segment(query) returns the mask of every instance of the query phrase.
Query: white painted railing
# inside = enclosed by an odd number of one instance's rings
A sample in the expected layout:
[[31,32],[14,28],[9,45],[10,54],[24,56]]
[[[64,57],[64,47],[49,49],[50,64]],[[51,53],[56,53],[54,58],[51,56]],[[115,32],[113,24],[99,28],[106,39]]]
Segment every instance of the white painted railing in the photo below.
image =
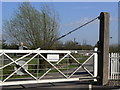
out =
[[[70,81],[74,81],[78,80],[79,81],[81,77],[80,74],[77,73],[81,73],[80,71],[81,67],[88,75],[84,76],[82,76],[82,78],[90,78],[94,80],[94,81],[98,81],[95,79],[97,76],[97,49],[93,50],[95,51],[89,51],[71,50],[0,50],[0,60],[1,64],[0,66],[0,70],[4,72],[2,76],[2,81],[1,79],[0,85],[16,85],[23,84],[40,83],[59,82]],[[80,58],[81,55],[86,52],[90,54],[86,60],[83,60],[85,61],[81,63]],[[43,65],[49,65],[45,68],[40,68],[40,61],[42,60],[48,63]],[[91,71],[90,67],[92,67],[93,71]],[[11,70],[7,70],[7,68],[11,68]],[[72,59],[72,63],[71,61]],[[92,66],[90,66],[91,64]],[[91,63],[88,63],[89,62]],[[69,67],[66,67],[67,66]]]
[[110,69],[109,74],[109,79],[112,80],[120,80],[120,54],[118,53],[110,53],[109,56],[109,71]]

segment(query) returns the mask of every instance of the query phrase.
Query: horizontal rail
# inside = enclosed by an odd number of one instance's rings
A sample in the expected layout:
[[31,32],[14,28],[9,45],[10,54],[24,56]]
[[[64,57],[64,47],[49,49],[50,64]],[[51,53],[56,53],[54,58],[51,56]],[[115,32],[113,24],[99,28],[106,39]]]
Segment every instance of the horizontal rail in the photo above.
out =
[[64,50],[0,50],[0,53],[4,53],[2,52],[7,53],[70,53],[70,51]]
[[0,50],[0,53],[97,53],[97,51],[89,50]]
[[75,81],[79,81],[79,78],[70,78],[68,79],[55,79],[41,80],[35,80],[37,81],[33,80],[21,81],[7,82],[0,82],[0,85],[2,86],[5,85],[3,86],[8,85],[13,85],[14,82],[14,85],[29,84],[42,83],[56,82],[62,82]]

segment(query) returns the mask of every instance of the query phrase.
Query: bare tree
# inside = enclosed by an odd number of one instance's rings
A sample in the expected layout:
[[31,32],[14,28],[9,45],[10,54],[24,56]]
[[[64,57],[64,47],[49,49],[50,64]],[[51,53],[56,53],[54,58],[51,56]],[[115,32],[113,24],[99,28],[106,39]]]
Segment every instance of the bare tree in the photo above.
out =
[[[31,48],[36,48],[44,46],[49,43],[53,41],[58,35],[58,26],[59,28],[58,20],[58,16],[54,10],[50,9],[48,5],[43,5],[40,9],[39,11],[32,6],[31,5],[30,3],[22,3],[19,7],[17,12],[15,14],[13,18],[12,16],[12,19],[5,22],[4,27],[4,32],[6,35],[5,39],[12,43],[18,43],[22,41],[23,42],[28,46]],[[50,46],[48,44],[47,49],[48,49],[52,46]],[[46,48],[45,46],[44,49]]]

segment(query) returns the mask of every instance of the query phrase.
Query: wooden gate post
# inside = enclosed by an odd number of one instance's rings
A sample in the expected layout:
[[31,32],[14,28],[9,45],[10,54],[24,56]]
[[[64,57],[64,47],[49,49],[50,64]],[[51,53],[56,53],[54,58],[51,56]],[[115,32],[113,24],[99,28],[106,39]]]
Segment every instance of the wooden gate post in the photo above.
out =
[[100,19],[99,17],[100,21],[100,28],[99,35],[99,39],[98,52],[99,50],[98,57],[98,84],[101,85],[106,85],[108,82],[108,71],[109,57],[109,17],[110,17],[109,13],[105,12],[101,12],[100,15]]

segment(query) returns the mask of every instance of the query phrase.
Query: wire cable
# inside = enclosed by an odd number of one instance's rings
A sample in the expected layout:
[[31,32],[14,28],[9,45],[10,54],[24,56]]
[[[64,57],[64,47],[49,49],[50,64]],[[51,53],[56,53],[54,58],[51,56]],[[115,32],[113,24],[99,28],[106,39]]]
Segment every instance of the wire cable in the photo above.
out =
[[90,23],[99,18],[97,17],[84,24],[76,28],[65,34],[54,40],[55,41],[60,39],[68,35],[77,30]]
[[54,43],[62,38],[63,38],[72,33],[83,27],[88,24],[94,21],[99,18],[99,16],[91,20],[86,23],[83,24],[76,28],[65,34],[61,36],[56,39],[54,39],[54,40],[43,47],[41,48],[45,48],[45,47],[53,45]]

